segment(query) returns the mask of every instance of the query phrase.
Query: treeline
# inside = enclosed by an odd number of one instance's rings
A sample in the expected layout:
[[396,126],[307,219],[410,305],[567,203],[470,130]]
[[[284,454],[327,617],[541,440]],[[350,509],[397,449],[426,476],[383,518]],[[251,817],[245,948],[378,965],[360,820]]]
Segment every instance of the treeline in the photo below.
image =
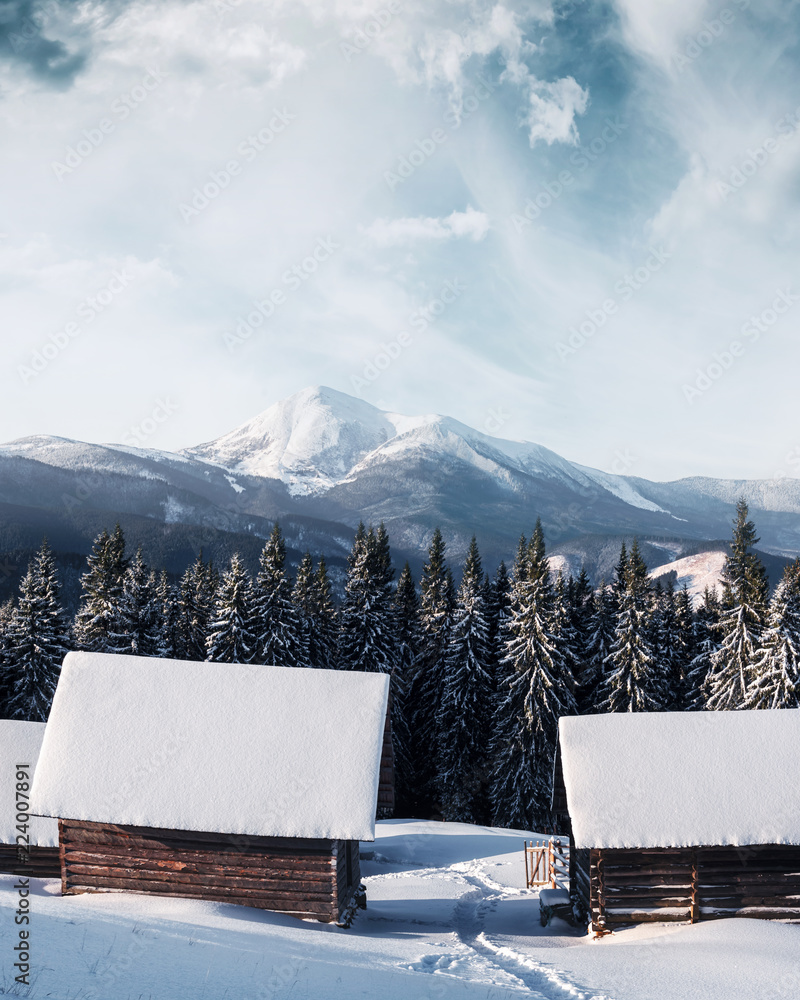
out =
[[73,622],[68,621],[60,605],[56,567],[46,541],[27,569],[17,600],[0,607],[0,707],[6,717],[46,720],[65,651],[75,649],[183,659],[388,672],[392,676],[392,718],[397,777],[398,815],[440,815],[450,820],[532,828],[548,826],[558,718],[577,713],[800,707],[800,560],[788,567],[771,600],[765,570],[755,551],[755,530],[744,499],[738,503],[731,550],[724,568],[721,593],[708,589],[696,610],[688,590],[651,582],[637,542],[622,548],[612,581],[592,587],[584,570],[575,578],[550,572],[541,524],[521,539],[510,574],[502,562],[492,580],[484,573],[474,537],[456,588],[440,530],[435,530],[418,586],[406,564],[396,581],[386,529],[359,526],[349,558],[344,602],[334,605],[324,559],[305,554],[292,580],[287,570],[284,540],[277,523],[262,552],[254,579],[236,554],[222,572],[199,556],[175,586],[145,565],[140,549],[129,559],[121,528],[97,537],[82,580],[82,601]]

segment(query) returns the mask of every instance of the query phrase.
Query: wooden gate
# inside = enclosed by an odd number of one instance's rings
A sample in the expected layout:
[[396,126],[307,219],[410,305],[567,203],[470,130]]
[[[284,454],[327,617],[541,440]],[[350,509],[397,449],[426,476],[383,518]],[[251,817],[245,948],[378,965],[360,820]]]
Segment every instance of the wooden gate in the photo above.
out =
[[545,886],[555,889],[559,887],[569,892],[569,859],[570,845],[557,838],[540,841],[524,842],[526,873],[526,886],[530,888]]

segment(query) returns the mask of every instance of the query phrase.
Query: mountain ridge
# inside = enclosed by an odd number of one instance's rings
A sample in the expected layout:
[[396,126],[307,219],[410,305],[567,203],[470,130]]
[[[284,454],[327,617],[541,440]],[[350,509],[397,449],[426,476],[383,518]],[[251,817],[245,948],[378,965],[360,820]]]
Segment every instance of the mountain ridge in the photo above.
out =
[[661,483],[581,466],[536,443],[498,439],[442,414],[411,416],[380,410],[365,401],[326,387],[309,387],[279,402],[215,440],[174,452],[116,444],[91,444],[57,436],[34,435],[0,446],[0,509],[7,513],[0,523],[0,545],[10,550],[49,520],[65,538],[79,538],[81,550],[90,546],[92,526],[129,518],[132,525],[149,525],[147,536],[177,566],[213,538],[219,558],[244,538],[253,538],[253,549],[279,519],[290,547],[344,562],[357,522],[387,523],[396,559],[420,567],[434,528],[442,527],[453,563],[463,558],[475,533],[488,569],[513,558],[520,532],[528,534],[541,516],[550,554],[562,553],[572,567],[585,562],[590,574],[605,575],[622,538],[652,539],[651,566],[698,551],[703,542],[729,538],[737,499],[746,495],[761,538],[761,550],[786,559],[800,554],[800,480],[719,480],[701,476]]

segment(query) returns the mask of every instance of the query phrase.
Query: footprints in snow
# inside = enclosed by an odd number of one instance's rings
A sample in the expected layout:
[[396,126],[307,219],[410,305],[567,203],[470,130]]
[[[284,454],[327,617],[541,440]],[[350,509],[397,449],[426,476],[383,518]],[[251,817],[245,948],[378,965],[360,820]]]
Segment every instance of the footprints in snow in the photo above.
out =
[[450,870],[461,877],[473,889],[460,897],[454,909],[455,931],[463,952],[455,955],[442,954],[426,956],[409,967],[415,971],[430,973],[442,973],[468,979],[489,980],[493,985],[527,990],[532,1000],[609,1000],[603,997],[587,993],[558,971],[504,946],[498,946],[486,937],[484,930],[486,917],[502,899],[520,894],[496,883],[476,866],[465,863],[451,866]]

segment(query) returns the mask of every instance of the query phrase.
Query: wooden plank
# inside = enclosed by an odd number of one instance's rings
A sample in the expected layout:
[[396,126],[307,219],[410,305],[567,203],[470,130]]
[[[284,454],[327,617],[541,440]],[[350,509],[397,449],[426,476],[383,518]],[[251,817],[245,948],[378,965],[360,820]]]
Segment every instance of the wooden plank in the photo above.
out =
[[280,853],[288,850],[292,853],[328,854],[334,841],[326,839],[289,838],[193,831],[184,831],[134,826],[125,826],[70,820],[63,820],[65,834],[71,839],[87,842],[106,842],[102,838],[109,838],[109,843],[143,841],[147,843],[160,842],[169,847],[174,846],[176,841],[204,844],[226,845],[226,850],[267,852],[270,847],[276,849],[272,853]]
[[183,871],[163,871],[135,867],[67,864],[67,880],[81,881],[82,877],[101,878],[120,878],[147,881],[165,881],[176,885],[181,884],[214,885],[256,889],[265,892],[279,891],[303,893],[310,898],[316,896],[330,896],[334,891],[335,883],[332,879],[326,882],[295,879],[288,881],[284,879],[263,879],[255,877],[239,877],[222,871],[203,873],[194,873]]
[[68,887],[87,886],[117,888],[160,893],[167,889],[182,894],[184,890],[194,893],[212,892],[219,896],[243,898],[288,900],[316,906],[331,905],[335,894],[331,891],[324,893],[313,893],[310,899],[308,893],[294,892],[290,890],[229,885],[228,883],[214,884],[194,879],[183,883],[169,879],[159,879],[154,876],[148,878],[96,875],[68,875]]
[[302,875],[309,878],[326,879],[331,877],[333,866],[332,859],[325,862],[312,862],[289,859],[269,859],[254,855],[244,858],[238,855],[219,855],[208,852],[153,851],[142,849],[131,849],[97,845],[70,845],[65,845],[64,858],[66,864],[114,863],[115,859],[137,866],[161,867],[174,870],[199,870],[223,868],[232,872],[257,873],[287,877]]
[[[321,906],[315,903],[307,905],[293,900],[260,899],[253,897],[222,895],[215,892],[178,892],[168,891],[169,887],[165,885],[165,890],[156,894],[170,898],[186,898],[242,905],[284,913],[295,917],[315,919],[330,922],[338,919],[337,908],[328,904]],[[140,892],[140,890],[131,890],[115,886],[108,887],[89,885],[75,886],[68,887],[66,895],[76,895],[93,893]]]

